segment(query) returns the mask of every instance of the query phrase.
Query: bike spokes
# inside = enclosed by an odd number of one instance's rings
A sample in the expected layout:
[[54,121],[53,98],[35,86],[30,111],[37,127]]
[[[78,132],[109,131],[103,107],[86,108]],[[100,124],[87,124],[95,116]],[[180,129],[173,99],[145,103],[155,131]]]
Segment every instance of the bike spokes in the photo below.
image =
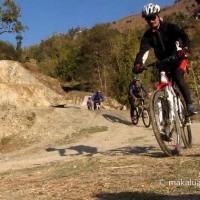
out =
[[181,133],[178,115],[174,109],[174,114],[175,115],[171,116],[170,108],[171,109],[167,99],[164,94],[164,91],[160,90],[155,92],[151,106],[152,128],[153,126],[154,133],[157,140],[161,148],[167,155],[171,156],[177,154],[179,154],[181,147]]

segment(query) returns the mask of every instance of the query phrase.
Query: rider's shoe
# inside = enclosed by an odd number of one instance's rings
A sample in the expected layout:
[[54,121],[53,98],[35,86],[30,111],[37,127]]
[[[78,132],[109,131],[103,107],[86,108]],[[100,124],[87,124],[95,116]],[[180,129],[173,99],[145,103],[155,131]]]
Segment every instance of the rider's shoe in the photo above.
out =
[[160,133],[161,133],[161,136],[163,140],[169,142],[173,141],[173,138],[167,133],[165,129],[162,129]]
[[188,111],[187,115],[190,116],[197,114],[197,112],[192,104],[188,104],[187,107],[187,111]]

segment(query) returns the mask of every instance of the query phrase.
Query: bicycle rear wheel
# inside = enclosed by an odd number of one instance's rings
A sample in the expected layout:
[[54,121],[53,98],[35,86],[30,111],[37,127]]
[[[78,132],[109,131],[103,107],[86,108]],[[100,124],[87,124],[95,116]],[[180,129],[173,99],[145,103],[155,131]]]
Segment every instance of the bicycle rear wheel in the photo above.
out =
[[192,146],[192,137],[191,122],[190,117],[186,116],[187,111],[186,108],[185,104],[183,99],[179,98],[178,104],[179,110],[178,109],[179,119],[180,119],[183,131],[182,134],[182,138],[185,148],[191,148]]
[[190,122],[186,124],[183,128],[183,130],[182,139],[185,146],[185,148],[192,148],[192,134]]
[[181,131],[180,124],[177,111],[175,109],[174,111],[174,115],[170,121],[170,106],[165,94],[164,90],[159,90],[154,93],[153,98],[151,102],[150,108],[150,112],[152,121],[152,126],[154,133],[155,136],[159,145],[164,152],[169,156],[179,155],[181,150]]
[[151,122],[150,118],[150,114],[147,108],[143,108],[142,115],[142,119],[144,125],[146,125],[144,126],[148,128],[150,126]]
[[131,120],[134,125],[137,125],[139,120],[139,118],[138,114],[139,116],[138,112],[136,108],[135,107],[132,111],[131,109]]

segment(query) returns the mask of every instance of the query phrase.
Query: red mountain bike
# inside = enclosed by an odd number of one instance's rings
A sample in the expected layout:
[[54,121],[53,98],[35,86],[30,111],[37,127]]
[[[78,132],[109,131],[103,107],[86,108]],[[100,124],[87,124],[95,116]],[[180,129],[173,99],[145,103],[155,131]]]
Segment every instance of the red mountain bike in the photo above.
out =
[[187,114],[185,104],[179,92],[175,88],[173,83],[169,79],[167,75],[163,70],[163,66],[170,65],[170,63],[177,61],[178,57],[172,56],[162,61],[158,61],[148,65],[147,67],[144,67],[144,69],[148,69],[148,67],[152,66],[158,68],[160,72],[160,81],[152,97],[150,108],[150,113],[152,121],[152,127],[156,138],[158,143],[161,148],[168,156],[179,155],[181,151],[182,145],[182,140],[186,148],[190,148],[192,145],[192,138],[191,123],[190,118]]

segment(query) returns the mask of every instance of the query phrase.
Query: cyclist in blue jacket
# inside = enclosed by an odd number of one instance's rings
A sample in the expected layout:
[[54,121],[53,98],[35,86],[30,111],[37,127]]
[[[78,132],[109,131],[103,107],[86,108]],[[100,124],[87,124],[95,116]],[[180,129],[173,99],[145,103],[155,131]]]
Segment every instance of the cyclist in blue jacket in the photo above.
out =
[[104,95],[102,94],[100,90],[96,90],[98,91],[92,96],[92,100],[94,103],[94,110],[98,109],[97,108],[97,103],[100,107],[101,103],[101,101],[102,103],[105,99]]

